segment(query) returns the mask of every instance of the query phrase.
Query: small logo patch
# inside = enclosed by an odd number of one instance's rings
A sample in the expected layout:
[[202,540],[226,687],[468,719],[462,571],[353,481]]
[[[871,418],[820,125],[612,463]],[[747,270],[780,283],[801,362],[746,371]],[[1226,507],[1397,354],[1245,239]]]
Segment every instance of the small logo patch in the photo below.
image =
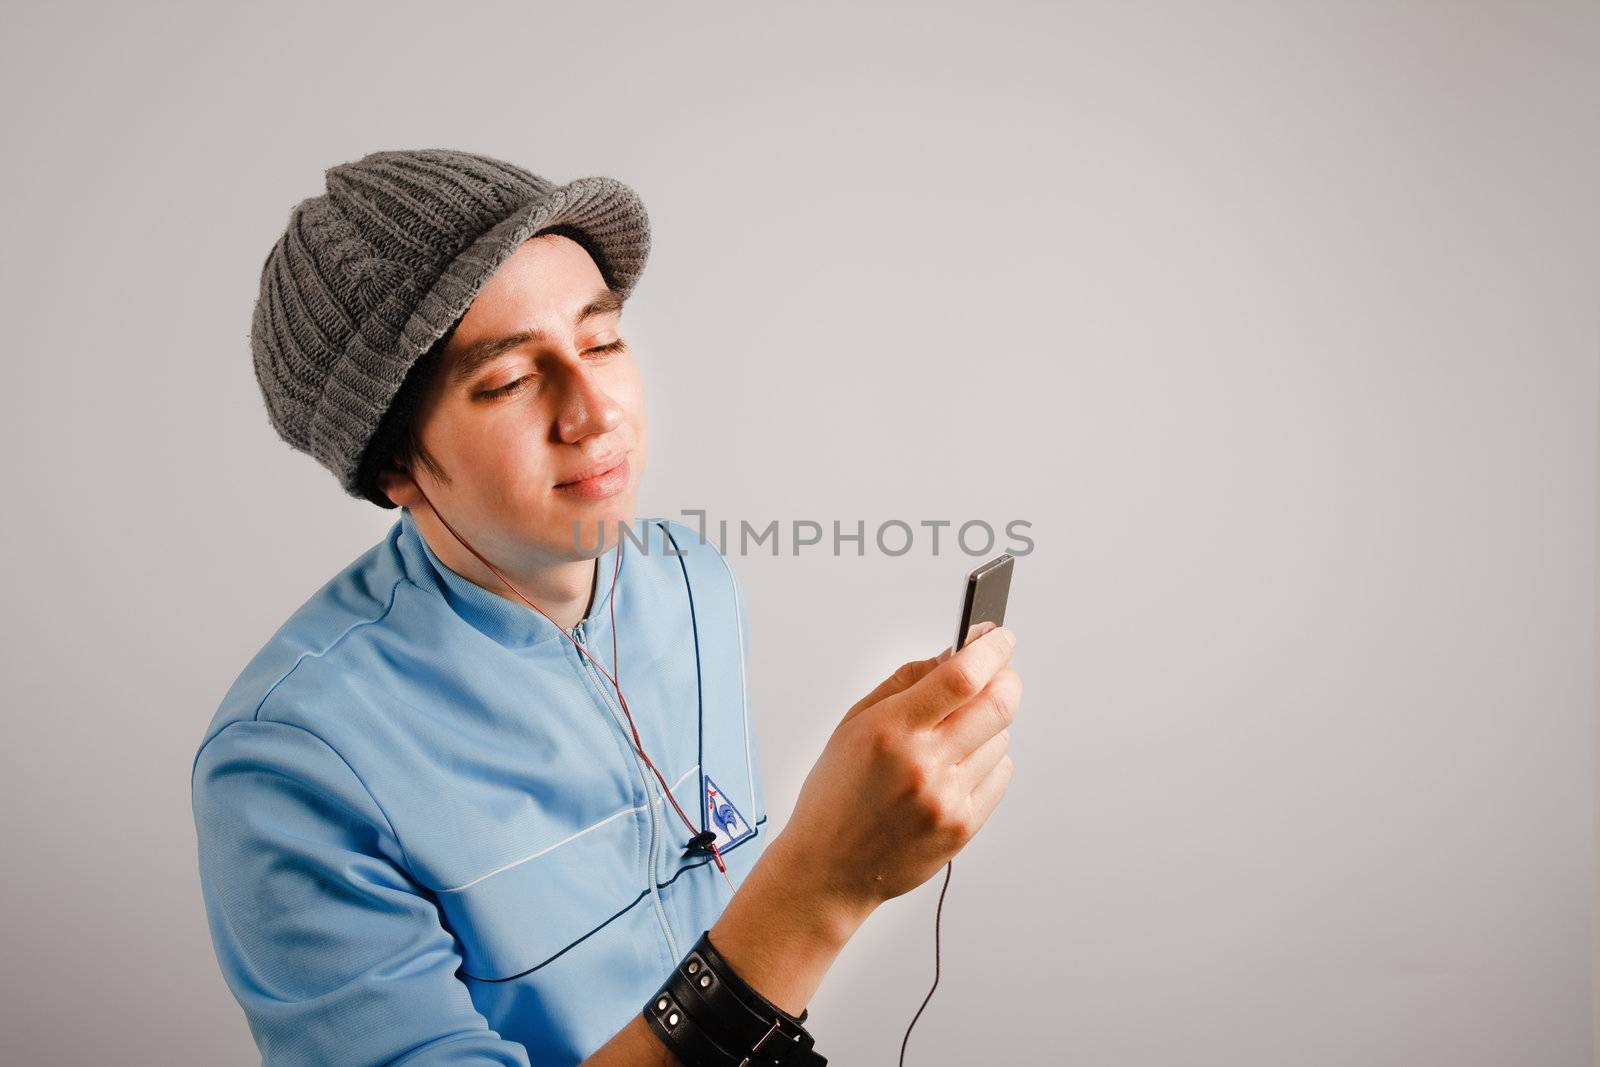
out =
[[716,844],[718,849],[724,849],[753,834],[753,829],[711,778],[706,775],[704,782],[707,826],[717,834]]

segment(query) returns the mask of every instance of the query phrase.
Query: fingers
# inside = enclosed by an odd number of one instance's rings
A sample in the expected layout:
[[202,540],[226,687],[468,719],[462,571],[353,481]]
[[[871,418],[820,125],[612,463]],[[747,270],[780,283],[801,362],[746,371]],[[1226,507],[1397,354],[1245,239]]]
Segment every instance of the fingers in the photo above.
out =
[[1019,708],[1022,689],[1020,675],[1009,666],[1003,666],[978,695],[955,710],[934,727],[933,733],[947,760],[953,762],[965,760],[981,746],[1006,729],[1014,722]]
[[984,620],[970,625],[960,643],[963,647],[967,644],[993,629],[997,628],[999,624],[991,620]]
[[972,812],[973,826],[980,827],[985,823],[1004,794],[1013,776],[1014,764],[1009,754],[1004,754],[989,773],[969,795]]
[[[930,672],[942,660],[935,658],[907,662],[877,686],[874,690],[851,707],[841,721],[841,725],[851,719],[860,712],[886,698],[904,691],[914,685]],[[948,650],[940,656],[948,654]]]
[[953,768],[956,780],[962,795],[971,794],[1008,753],[1010,736],[1009,731],[1003,730],[986,741]]
[[912,728],[928,728],[936,725],[954,710],[977,697],[1010,658],[1014,642],[1009,628],[996,627],[966,645],[943,662],[935,665],[901,694],[906,706],[907,725]]

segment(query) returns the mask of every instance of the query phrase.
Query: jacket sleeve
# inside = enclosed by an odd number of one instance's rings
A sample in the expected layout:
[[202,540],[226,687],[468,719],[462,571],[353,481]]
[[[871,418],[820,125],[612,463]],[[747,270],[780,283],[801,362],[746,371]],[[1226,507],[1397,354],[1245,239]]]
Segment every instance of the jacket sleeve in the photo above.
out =
[[279,721],[242,721],[226,726],[203,745],[195,761],[192,785],[202,887],[214,945],[226,981],[243,1009],[266,1067],[297,1065],[528,1065],[526,1049],[492,1032],[457,974],[462,960],[433,900],[405,871],[403,852],[382,810],[340,755],[309,730]]

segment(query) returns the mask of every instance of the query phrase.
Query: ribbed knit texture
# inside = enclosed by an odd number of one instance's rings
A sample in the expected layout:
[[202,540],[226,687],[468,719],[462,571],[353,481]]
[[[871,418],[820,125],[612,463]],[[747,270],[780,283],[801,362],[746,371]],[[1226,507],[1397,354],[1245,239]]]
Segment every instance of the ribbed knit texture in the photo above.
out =
[[650,248],[649,219],[636,192],[608,176],[585,177],[560,186],[505,161],[444,148],[377,152],[325,171],[326,193],[300,201],[263,265],[250,334],[255,371],[273,427],[290,446],[310,455],[334,473],[349,496],[366,499],[356,480],[363,453],[410,368],[466,311],[482,285],[532,234],[558,223],[578,227],[600,247],[609,282],[625,299],[641,273]]

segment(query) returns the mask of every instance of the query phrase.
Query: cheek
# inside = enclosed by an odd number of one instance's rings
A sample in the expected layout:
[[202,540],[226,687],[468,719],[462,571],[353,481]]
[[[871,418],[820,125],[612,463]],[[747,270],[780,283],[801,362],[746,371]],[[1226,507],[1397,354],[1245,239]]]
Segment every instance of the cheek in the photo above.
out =
[[526,481],[532,484],[540,484],[550,463],[549,448],[542,435],[538,421],[524,406],[516,416],[513,401],[500,411],[478,413],[475,418],[459,420],[453,427],[451,448],[460,466],[475,473],[467,476],[481,484],[504,487]]
[[643,383],[636,365],[631,365],[621,372],[609,389],[613,398],[623,409],[628,419],[642,431],[646,423],[646,409]]

